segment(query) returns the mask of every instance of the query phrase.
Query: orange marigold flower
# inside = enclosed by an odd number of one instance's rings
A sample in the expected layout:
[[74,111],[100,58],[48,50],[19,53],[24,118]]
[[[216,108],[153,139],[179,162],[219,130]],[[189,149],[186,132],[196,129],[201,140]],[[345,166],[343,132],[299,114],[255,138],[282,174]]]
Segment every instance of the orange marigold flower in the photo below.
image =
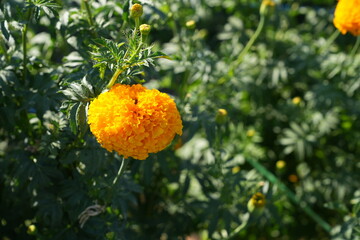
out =
[[115,151],[126,158],[131,157],[136,159],[143,160],[147,158],[149,153],[156,153],[168,146],[176,134],[182,135],[182,121],[174,101],[166,94],[154,89],[150,90],[139,84],[130,86],[130,85],[115,84],[108,92],[101,93],[90,105],[88,112],[88,121],[91,131],[102,146],[110,152]]
[[342,34],[346,34],[349,30],[349,32],[356,36],[360,35],[360,0],[339,0],[335,10],[333,22],[335,26]]

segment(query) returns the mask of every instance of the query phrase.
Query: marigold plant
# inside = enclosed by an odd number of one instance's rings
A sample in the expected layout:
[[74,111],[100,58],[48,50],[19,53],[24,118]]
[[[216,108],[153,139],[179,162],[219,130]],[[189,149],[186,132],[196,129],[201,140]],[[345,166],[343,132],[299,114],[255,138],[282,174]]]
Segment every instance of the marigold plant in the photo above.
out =
[[136,159],[143,160],[147,158],[149,153],[156,153],[168,146],[176,134],[182,135],[182,121],[174,100],[170,98],[167,94],[162,93],[155,89],[150,90],[139,84],[130,86],[130,85],[115,84],[108,92],[101,93],[90,105],[88,112],[88,121],[91,131],[102,146],[109,151],[115,151],[126,158],[131,157]]
[[349,30],[349,32],[356,36],[360,35],[360,0],[339,0],[335,10],[333,22],[335,26],[342,34],[346,34]]

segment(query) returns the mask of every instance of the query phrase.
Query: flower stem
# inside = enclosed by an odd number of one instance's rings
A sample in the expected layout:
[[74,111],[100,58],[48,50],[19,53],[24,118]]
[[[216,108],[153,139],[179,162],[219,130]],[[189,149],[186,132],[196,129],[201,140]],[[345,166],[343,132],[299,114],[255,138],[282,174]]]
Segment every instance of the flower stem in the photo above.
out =
[[137,56],[140,51],[141,47],[142,47],[143,43],[144,42],[140,41],[139,45],[136,50],[133,54],[128,61],[131,65],[131,61]]
[[248,222],[249,221],[245,221],[235,229],[234,230],[225,240],[230,240],[234,238],[236,236],[247,226]]
[[119,169],[117,174],[113,181],[113,185],[115,185],[118,180],[118,178],[122,175],[125,170],[127,165],[128,165],[129,161],[129,158],[125,159],[126,158],[123,158]]
[[245,159],[261,174],[266,178],[272,183],[278,186],[279,190],[280,190],[285,193],[286,196],[301,209],[310,217],[322,227],[325,231],[329,233],[331,230],[331,226],[315,212],[310,208],[306,202],[301,200],[282,182],[272,173],[265,168],[262,164],[257,161],[250,158]]
[[325,50],[329,48],[329,47],[336,39],[340,34],[340,31],[336,30],[335,30],[333,34],[331,35],[323,46],[323,47],[320,48],[319,52],[321,53]]
[[352,57],[355,55],[360,45],[360,36],[358,36],[355,44],[354,47],[353,47],[351,52],[350,55]]
[[237,58],[232,64],[229,70],[228,74],[231,76],[233,76],[235,67],[236,67],[242,62],[243,58],[248,52],[250,48],[251,48],[255,41],[258,37],[264,26],[266,16],[262,14],[261,13],[259,24],[255,32],[240,53]]
[[114,74],[113,75],[111,79],[106,87],[108,89],[109,89],[113,86],[116,81],[118,77],[123,71],[123,69],[122,68],[118,68]]
[[22,33],[22,39],[23,57],[23,81],[25,84],[27,77],[27,43],[27,36],[28,26],[30,22],[32,14],[32,7],[28,12],[27,20],[24,26]]
[[93,22],[91,10],[89,5],[88,0],[83,0],[83,4],[84,3],[88,18],[88,23],[89,21],[90,26],[94,26],[94,22]]

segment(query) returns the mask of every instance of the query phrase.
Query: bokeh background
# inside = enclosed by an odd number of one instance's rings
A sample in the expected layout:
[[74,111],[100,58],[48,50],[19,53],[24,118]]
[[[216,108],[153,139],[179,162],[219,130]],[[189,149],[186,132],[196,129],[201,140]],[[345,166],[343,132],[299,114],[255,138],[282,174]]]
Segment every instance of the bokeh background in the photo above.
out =
[[[353,240],[360,239],[360,90],[360,55],[355,46],[357,38],[351,34],[341,35],[332,23],[337,0],[301,1],[274,0],[275,6],[266,6],[264,26],[251,48],[245,54],[241,54],[259,25],[261,1],[253,0],[143,0],[144,13],[141,21],[153,26],[149,38],[155,49],[166,53],[171,59],[157,59],[154,66],[144,69],[145,86],[158,89],[169,94],[175,99],[183,121],[183,135],[176,138],[166,150],[152,155],[144,161],[132,160],[119,180],[112,184],[121,163],[121,156],[103,150],[87,128],[84,105],[70,101],[62,92],[71,83],[87,82],[95,89],[95,96],[99,94],[106,81],[102,80],[91,59],[91,45],[99,36],[121,43],[134,24],[129,17],[129,8],[135,1],[117,0],[61,1],[33,0],[2,0],[0,4],[0,240],[31,239],[112,239],[183,239],[190,240],[223,239],[346,239]],[[97,206],[98,214],[89,217],[82,227],[78,216],[90,206]],[[265,205],[252,209],[248,207],[253,195],[259,192],[265,197]],[[107,69],[104,79],[110,79],[113,73]],[[28,51],[24,59],[24,43]]]

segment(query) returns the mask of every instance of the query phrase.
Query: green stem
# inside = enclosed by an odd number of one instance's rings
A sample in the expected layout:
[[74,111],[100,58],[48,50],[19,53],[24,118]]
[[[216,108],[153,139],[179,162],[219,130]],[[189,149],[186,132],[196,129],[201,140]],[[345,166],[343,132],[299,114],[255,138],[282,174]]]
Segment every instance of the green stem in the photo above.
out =
[[138,17],[134,19],[135,21],[135,34],[138,30],[140,25],[140,18]]
[[284,184],[272,173],[270,172],[262,165],[257,161],[250,158],[247,158],[248,163],[249,163],[260,173],[272,183],[278,186],[279,189],[284,192],[289,199],[294,203],[298,205],[305,213],[321,226],[325,231],[329,233],[331,230],[331,226],[316,213],[310,208],[306,202],[301,200]]
[[111,79],[106,87],[108,89],[110,89],[115,83],[118,77],[123,71],[124,70],[120,68],[119,67],[113,75]]
[[[118,67],[118,68],[114,74],[106,87],[106,88],[110,89],[115,83],[119,75],[129,67],[132,66],[131,61],[137,56],[140,51],[143,44],[142,37],[139,43],[139,45],[135,51],[127,61],[129,64],[122,67]],[[135,28],[134,33],[138,32],[137,31],[137,28]],[[128,54],[126,51],[125,56]],[[136,37],[136,35],[133,36]],[[128,48],[127,52],[129,50]]]
[[321,53],[325,50],[329,48],[329,47],[336,39],[340,34],[340,31],[336,30],[335,30],[333,34],[329,37],[324,46],[320,48],[319,52]]
[[23,80],[25,83],[27,76],[27,67],[26,69],[27,61],[27,53],[26,40],[26,36],[28,25],[29,24],[25,24],[24,28],[22,32],[22,39],[23,55]]
[[355,44],[350,54],[351,58],[352,56],[353,58],[356,53],[360,45],[360,36],[358,36]]
[[127,159],[123,158],[119,169],[117,174],[113,181],[113,185],[115,185],[118,180],[118,178],[122,175],[125,170],[127,165],[128,165],[130,159],[128,157]]
[[140,41],[139,45],[135,52],[133,54],[128,61],[130,64],[131,62],[136,56],[140,52],[141,46],[142,48],[143,43],[144,42]]
[[247,226],[248,222],[249,221],[245,221],[235,229],[234,230],[225,240],[230,240],[232,239],[236,236]]
[[250,39],[246,45],[242,50],[240,54],[239,54],[237,58],[231,66],[229,72],[230,76],[233,76],[233,72],[235,67],[236,67],[240,64],[243,59],[243,58],[248,52],[250,48],[251,48],[255,41],[258,37],[264,26],[266,16],[262,14],[260,16],[260,21],[258,26],[255,32]]
[[27,77],[27,43],[27,36],[28,26],[30,22],[32,13],[32,7],[28,12],[27,20],[24,26],[22,33],[22,39],[23,57],[23,81],[25,84]]
[[94,22],[93,22],[91,10],[89,5],[88,0],[83,0],[87,14],[88,18],[88,23],[89,21],[90,26],[94,26]]

